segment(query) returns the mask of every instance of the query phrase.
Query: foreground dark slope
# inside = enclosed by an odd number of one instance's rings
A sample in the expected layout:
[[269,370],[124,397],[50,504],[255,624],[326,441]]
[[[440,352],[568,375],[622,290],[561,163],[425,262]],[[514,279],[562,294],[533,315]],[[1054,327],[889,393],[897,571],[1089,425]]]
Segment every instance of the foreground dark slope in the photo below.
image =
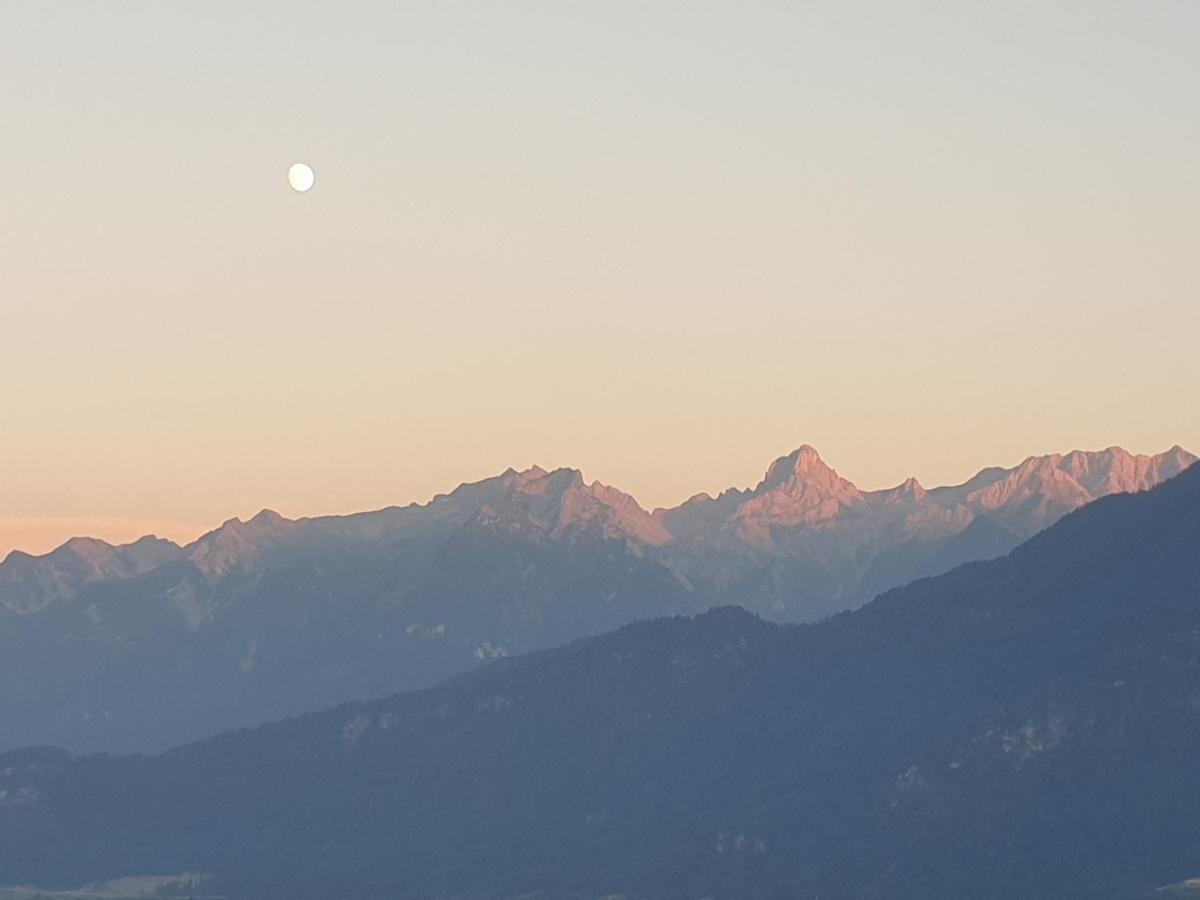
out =
[[70,757],[53,751],[24,751],[0,757],[0,881],[64,884],[139,872],[197,869],[218,873],[212,889],[250,897],[506,897],[594,897],[621,891],[632,897],[1129,896],[1200,872],[1200,598],[1200,467],[1147,494],[1109,497],[1073,514],[1003,559],[971,565],[888,594],[863,609],[811,627],[774,627],[736,609],[629,626],[606,637],[499,663],[430,690],[221,736],[156,757]]

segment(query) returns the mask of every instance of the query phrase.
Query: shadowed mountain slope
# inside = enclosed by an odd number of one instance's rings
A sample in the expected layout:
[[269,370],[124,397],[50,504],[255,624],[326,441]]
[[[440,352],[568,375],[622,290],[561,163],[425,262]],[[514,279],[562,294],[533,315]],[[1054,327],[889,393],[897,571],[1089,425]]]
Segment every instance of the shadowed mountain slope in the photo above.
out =
[[1031,458],[1012,470],[987,469],[962,486],[925,490],[912,479],[888,491],[861,492],[806,446],[774,462],[757,488],[696,497],[674,510],[646,511],[630,496],[569,469],[513,471],[459,488],[428,503],[348,516],[289,520],[267,509],[247,521],[231,520],[185,548],[150,537],[123,547],[77,538],[41,558],[13,552],[0,570],[0,748],[48,742],[79,750],[154,750],[212,732],[429,684],[498,656],[551,646],[642,618],[692,612],[733,602],[776,621],[808,621],[859,605],[880,591],[978,559],[999,556],[1066,512],[1104,493],[1143,490],[1186,468],[1195,459],[1179,447],[1158,456],[1136,456],[1119,449]]
[[812,626],[777,626],[737,609],[636,624],[562,648],[503,661],[429,689],[208,739],[156,757],[70,757],[58,751],[32,750],[0,755],[0,877],[8,881],[79,882],[141,872],[213,871],[212,889],[247,897],[778,897],[1128,897],[1200,874],[1200,770],[1193,764],[1200,735],[1200,467],[1150,492],[1109,497],[1074,513],[1007,556],[894,590],[863,608]]

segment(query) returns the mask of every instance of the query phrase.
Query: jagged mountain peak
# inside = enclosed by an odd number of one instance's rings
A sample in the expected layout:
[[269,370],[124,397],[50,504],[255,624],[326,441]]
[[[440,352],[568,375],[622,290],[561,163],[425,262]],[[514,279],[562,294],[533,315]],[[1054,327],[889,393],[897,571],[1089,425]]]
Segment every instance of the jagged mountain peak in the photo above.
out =
[[731,533],[752,545],[775,546],[783,528],[795,537],[805,530],[825,531],[846,526],[867,540],[870,532],[882,528],[920,538],[947,537],[963,530],[977,514],[995,515],[1014,535],[1029,536],[1072,510],[1104,495],[1147,489],[1181,472],[1197,458],[1177,447],[1156,456],[1136,455],[1116,446],[1100,450],[1030,456],[1012,468],[986,467],[962,485],[927,489],[914,477],[890,489],[863,492],[828,465],[811,445],[806,444],[772,463],[763,480],[745,496],[731,495],[727,506],[700,494],[676,508],[655,513],[677,539],[691,540]]
[[1178,444],[1175,444],[1162,455],[1168,458],[1181,461],[1186,461],[1189,465],[1197,461],[1198,457],[1188,451]]
[[665,544],[670,541],[671,536],[659,519],[645,509],[630,495],[614,487],[596,481],[586,485],[580,483],[565,495],[558,529],[565,529],[575,525],[597,524],[606,537],[632,537],[651,545]]
[[874,492],[870,492],[869,497],[888,503],[919,503],[925,500],[927,492],[916,477],[909,477],[895,487]]
[[205,573],[212,575],[224,575],[237,568],[247,565],[261,554],[264,550],[295,529],[299,523],[289,519],[270,509],[264,509],[245,522],[235,517],[226,521],[218,528],[203,535],[185,549],[192,563]]
[[859,502],[863,498],[857,487],[826,464],[814,448],[806,444],[772,463],[763,480],[754,490],[751,497],[739,506],[736,513],[736,529],[753,542],[759,543],[766,539],[771,528],[824,524],[834,519],[846,508]]
[[538,466],[519,472],[512,471],[504,476],[508,490],[505,495],[494,498],[480,509],[475,521],[490,528],[519,533],[532,529],[555,539],[574,537],[583,531],[595,529],[605,538],[633,538],[649,544],[662,544],[670,540],[670,536],[662,525],[652,514],[641,507],[631,495],[598,481],[587,483],[578,469],[564,468],[548,471]]
[[118,550],[132,574],[140,575],[153,570],[163,564],[183,557],[183,549],[175,542],[153,535],[145,535],[131,543],[120,546]]
[[84,586],[90,583],[140,576],[183,554],[182,548],[170,541],[147,535],[131,543],[115,546],[100,539],[88,537],[73,537],[48,553],[38,556],[13,550],[0,565],[0,605],[19,612],[28,612],[73,599]]
[[[968,561],[1003,556],[1024,539],[1068,512],[1087,495],[1087,473],[1130,471],[1147,482],[1166,476],[1192,458],[1181,451],[1143,460],[1114,451],[1031,459],[1021,468],[986,470],[966,487],[924,489],[913,479],[886,491],[860,492],[804,446],[772,467],[770,486],[694,499],[678,508],[647,513],[631,495],[602,482],[587,482],[578,470],[531,467],[468,483],[423,505],[292,521],[269,510],[227,523],[184,549],[149,537],[122,548],[82,539],[44,558],[15,553],[0,569],[0,659],[46,684],[60,684],[65,659],[78,677],[79,701],[63,696],[39,709],[0,705],[7,734],[38,743],[56,734],[91,749],[182,739],[201,727],[189,699],[196,684],[220,685],[205,730],[239,725],[242,690],[256,708],[284,713],[310,708],[317,695],[330,701],[462,670],[500,648],[509,653],[588,633],[598,622],[613,625],[656,611],[684,611],[736,600],[773,619],[808,620],[861,604],[880,592]],[[158,684],[165,652],[185,659],[160,695],[127,697],[128,684]],[[122,673],[93,686],[75,660],[107,660],[114,652]],[[283,706],[273,687],[299,675],[291,660],[323,660]],[[1010,480],[1027,488],[990,510],[981,489]],[[68,625],[70,641],[45,641],[47,624]],[[255,658],[259,640],[278,640],[273,658]],[[0,678],[0,700],[18,681]],[[96,709],[112,710],[113,720],[97,720]],[[1099,494],[1126,482],[1100,483]],[[334,621],[345,623],[337,636],[327,628]],[[144,629],[129,616],[148,615]]]
[[772,490],[791,481],[812,477],[825,478],[833,471],[824,461],[816,449],[808,444],[803,444],[789,454],[774,461],[768,469],[763,480],[757,488],[757,492]]
[[287,519],[279,513],[269,508],[264,508],[248,519],[244,520],[236,516],[223,522],[221,526],[205,535],[201,539],[225,531],[270,530],[294,524],[295,520]]
[[563,467],[548,471],[539,466],[535,465],[528,469],[513,473],[510,480],[515,489],[525,494],[544,496],[556,495],[570,489],[582,486],[584,482],[582,473],[576,469]]
[[693,494],[676,507],[659,507],[654,510],[654,515],[667,516],[680,511],[707,508],[717,505],[736,504],[751,496],[751,491],[731,487],[721,491],[716,496],[704,491]]
[[87,581],[137,576],[179,556],[183,550],[174,542],[151,535],[145,535],[130,543],[115,545],[100,539],[88,537],[73,537],[45,556],[34,558],[42,564],[81,581]]
[[838,497],[842,502],[858,498],[859,492],[854,484],[841,476],[823,460],[819,453],[811,445],[805,444],[789,454],[774,461],[768,469],[766,475],[752,493],[757,496],[773,493],[782,493],[796,495],[809,493],[813,490]]
[[[1193,835],[1200,826],[1193,750],[1198,738],[1194,636],[1200,624],[1194,589],[1200,577],[1200,469],[1150,493],[1116,498],[1069,517],[1005,558],[899,588],[864,608],[806,628],[781,628],[734,609],[628,624],[613,633],[498,663],[432,688],[225,734],[157,756],[75,758],[39,748],[0,755],[1,830],[11,882],[32,883],[44,872],[77,885],[124,871],[213,870],[230,896],[456,896],[533,895],[551,883],[557,896],[697,896],[716,884],[726,896],[1031,896],[1151,897],[1183,894],[1160,887],[1197,870]],[[499,817],[513,838],[462,863],[464,832]],[[696,823],[697,840],[680,842],[670,823]],[[671,894],[687,865],[700,874]],[[1143,753],[1152,766],[1114,766]],[[395,834],[414,845],[397,855]]]
[[[1155,455],[1133,454],[1117,445],[1098,451],[1074,450],[1065,454],[1050,454],[1028,457],[1012,470],[1001,470],[990,480],[984,481],[981,474],[967,484],[978,483],[978,488],[966,491],[963,500],[970,509],[1006,514],[1008,526],[1019,525],[1017,533],[1032,534],[1063,514],[1103,496],[1147,490],[1180,473],[1197,459],[1188,452],[1174,449]],[[1023,521],[1018,524],[1015,520],[1018,515]]]

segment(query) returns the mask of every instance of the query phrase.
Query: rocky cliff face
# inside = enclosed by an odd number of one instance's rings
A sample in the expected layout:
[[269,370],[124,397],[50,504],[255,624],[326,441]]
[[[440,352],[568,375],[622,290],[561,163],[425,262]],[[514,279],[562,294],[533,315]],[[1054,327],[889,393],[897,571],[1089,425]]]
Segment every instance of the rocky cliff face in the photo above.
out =
[[1029,458],[1013,469],[987,468],[962,485],[926,489],[913,477],[892,489],[865,492],[830,468],[813,448],[807,445],[772,463],[762,481],[751,492],[725,492],[717,502],[702,495],[674,509],[656,511],[673,537],[682,540],[710,540],[721,534],[767,549],[777,546],[776,537],[795,531],[842,531],[875,536],[888,529],[893,539],[908,537],[946,537],[963,531],[975,518],[988,515],[1021,538],[1034,534],[1066,513],[1108,494],[1146,490],[1183,471],[1197,459],[1179,446],[1155,456],[1137,455],[1116,447],[1096,452],[1077,451]]
[[266,510],[245,522],[234,518],[184,548],[151,537],[120,547],[81,537],[42,557],[13,552],[0,567],[0,747],[52,742],[82,749],[143,749],[352,698],[419,686],[500,655],[549,646],[638,619],[736,602],[775,620],[808,621],[859,605],[883,590],[975,560],[1001,555],[1068,512],[1108,493],[1144,490],[1188,467],[1196,458],[1178,447],[1158,456],[1137,456],[1120,449],[1030,458],[1013,469],[987,468],[963,485],[926,489],[912,479],[885,491],[862,491],[805,446],[773,463],[757,487],[695,497],[673,509],[646,511],[630,495],[568,469],[509,471],[419,504],[347,516],[291,520]]
[[858,610],[806,628],[779,626],[732,607],[629,625],[607,635],[497,663],[439,686],[205,739],[158,756],[72,756],[42,747],[0,754],[0,877],[12,883],[72,886],[132,873],[205,872],[204,895],[259,898],[600,897],[1140,898],[1194,895],[1182,881],[1200,874],[1200,773],[1194,757],[1200,738],[1200,469],[1149,492],[1104,498],[1044,531],[1007,556],[897,589]]

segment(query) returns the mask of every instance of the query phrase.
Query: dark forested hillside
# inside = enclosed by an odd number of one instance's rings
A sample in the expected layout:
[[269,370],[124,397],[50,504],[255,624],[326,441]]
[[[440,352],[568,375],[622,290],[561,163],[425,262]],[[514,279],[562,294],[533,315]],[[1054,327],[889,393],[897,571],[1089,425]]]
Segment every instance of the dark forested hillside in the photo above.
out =
[[1200,873],[1200,476],[1196,467],[1152,492],[1106,498],[1070,515],[1007,556],[892,591],[862,609],[813,626],[777,626],[735,608],[638,624],[552,651],[504,660],[433,688],[212,738],[156,757],[71,757],[54,750],[27,750],[0,756],[0,882],[63,885],[144,872],[206,871],[213,890],[241,897],[799,897],[1129,897]]

